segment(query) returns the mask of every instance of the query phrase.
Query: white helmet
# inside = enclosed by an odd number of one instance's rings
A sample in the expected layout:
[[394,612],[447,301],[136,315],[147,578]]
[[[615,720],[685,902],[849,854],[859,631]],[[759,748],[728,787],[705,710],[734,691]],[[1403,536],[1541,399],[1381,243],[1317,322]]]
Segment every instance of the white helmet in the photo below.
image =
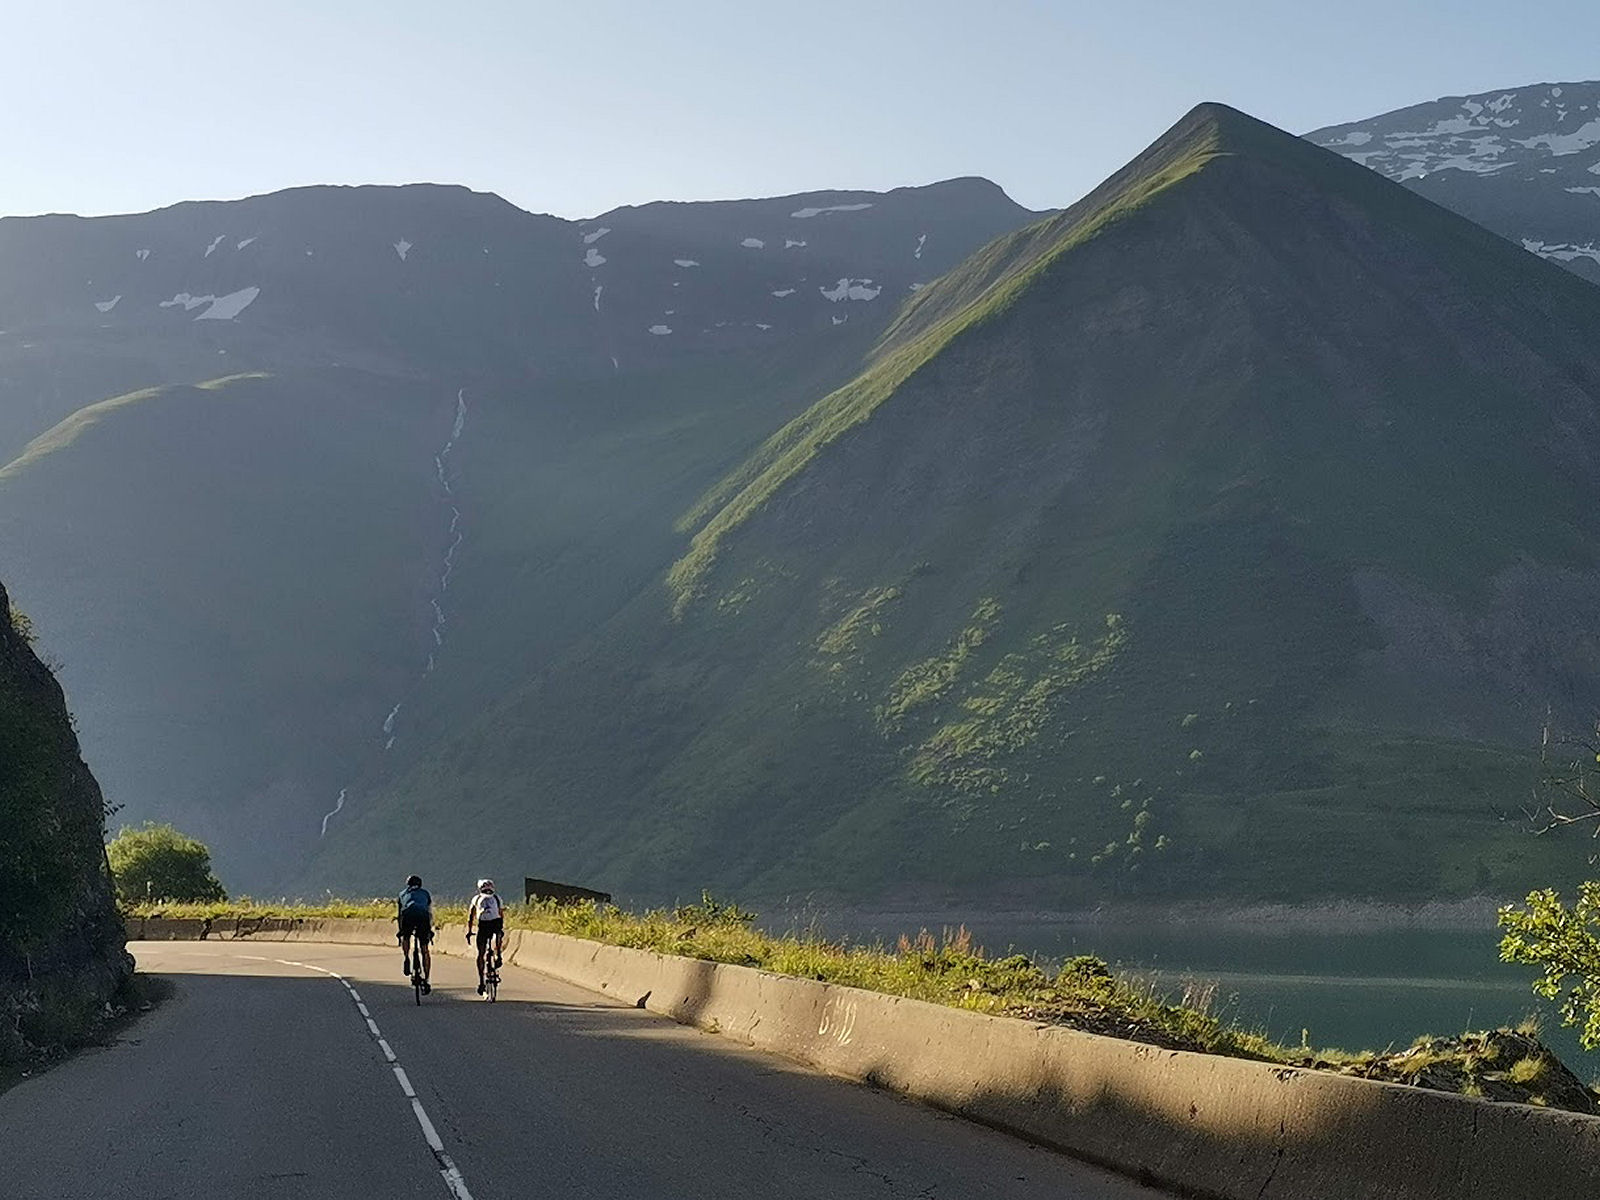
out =
[[479,891],[486,889],[493,890],[494,884],[493,879],[479,879],[477,885]]

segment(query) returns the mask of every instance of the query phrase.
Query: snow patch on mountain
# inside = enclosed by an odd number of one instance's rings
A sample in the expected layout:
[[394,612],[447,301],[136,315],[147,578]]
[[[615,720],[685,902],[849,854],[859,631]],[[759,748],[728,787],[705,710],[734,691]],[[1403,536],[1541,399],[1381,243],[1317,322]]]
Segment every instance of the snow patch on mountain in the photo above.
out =
[[1588,258],[1600,265],[1600,247],[1592,243],[1581,245],[1562,243],[1549,244],[1538,240],[1525,238],[1521,241],[1524,248],[1542,257],[1563,262],[1570,262],[1578,258]]
[[593,307],[596,312],[600,312],[601,300],[601,295],[603,291],[603,285],[595,285],[593,292]]
[[807,207],[791,212],[790,217],[797,219],[808,219],[829,213],[861,211],[873,207],[873,202],[862,202],[860,203],[813,207]]
[[607,258],[591,247],[585,252],[584,263],[587,267],[594,268],[601,266],[607,262]]
[[167,308],[182,306],[186,311],[215,301],[215,295],[194,296],[187,292],[179,292],[169,300],[159,302],[158,307]]
[[803,248],[807,246],[807,242],[803,240],[785,238],[785,249],[796,248]]
[[214,238],[205,251],[203,257],[209,258],[226,236],[225,234],[219,234]]
[[135,256],[140,262],[147,260],[151,254],[151,250],[148,248],[142,248],[135,252]]
[[591,245],[612,231],[610,227],[602,227],[588,234],[582,235],[582,241],[584,245]]
[[795,294],[796,288],[784,288],[786,289],[775,290],[770,293],[775,297],[782,298]]
[[232,320],[242,312],[259,296],[261,289],[255,285],[213,299],[210,307],[194,319],[198,320]]
[[1552,133],[1538,134],[1526,139],[1514,139],[1519,144],[1530,148],[1542,145],[1554,156],[1564,156],[1580,152],[1600,143],[1600,119],[1593,119],[1571,133]]
[[674,264],[681,268],[695,268],[701,266],[697,260],[687,259],[674,259]]
[[746,237],[740,243],[742,247],[758,249],[764,248],[766,244],[764,240],[756,237]]
[[106,301],[97,301],[94,305],[98,311],[103,314],[111,312],[121,300],[122,296],[119,294]]
[[391,244],[393,248],[396,252],[401,261],[405,261],[410,249],[413,248],[413,243],[403,238]]
[[664,324],[656,324],[649,327],[648,332],[653,335],[660,336],[668,335],[672,333],[672,329],[668,326]]
[[257,236],[251,236],[239,241],[236,245],[236,250],[242,250],[259,239]]
[[871,279],[861,279],[841,278],[833,288],[818,287],[820,294],[831,302],[837,303],[845,300],[870,301],[876,299],[882,290],[882,286],[873,287]]

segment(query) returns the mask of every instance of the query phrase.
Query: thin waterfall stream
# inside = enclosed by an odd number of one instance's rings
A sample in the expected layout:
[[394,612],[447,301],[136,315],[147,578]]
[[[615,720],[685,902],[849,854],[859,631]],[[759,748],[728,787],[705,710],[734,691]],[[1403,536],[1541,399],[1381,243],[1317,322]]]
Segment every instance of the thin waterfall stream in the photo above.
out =
[[[451,517],[448,529],[449,542],[443,554],[435,592],[429,599],[433,620],[429,631],[431,644],[418,680],[424,679],[437,669],[439,652],[443,646],[447,617],[443,601],[450,584],[464,536],[462,513],[456,502],[449,464],[451,455],[464,431],[468,409],[463,388],[457,391],[455,415],[448,438],[434,457],[435,475]],[[397,722],[406,701],[403,697],[394,703],[381,725],[382,751],[387,752],[394,746],[398,737]],[[348,790],[347,786],[340,790],[334,807],[322,817],[319,837],[326,837],[329,821],[345,807]]]

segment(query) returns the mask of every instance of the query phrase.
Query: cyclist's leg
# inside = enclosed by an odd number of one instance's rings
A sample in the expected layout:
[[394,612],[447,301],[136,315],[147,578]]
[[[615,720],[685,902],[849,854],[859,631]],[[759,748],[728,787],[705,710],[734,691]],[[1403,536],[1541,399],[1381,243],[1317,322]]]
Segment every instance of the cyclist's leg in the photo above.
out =
[[403,957],[403,974],[410,975],[411,953],[411,937],[409,929],[403,924],[398,937]]
[[431,980],[431,949],[432,931],[430,926],[419,932],[418,939],[424,982]]

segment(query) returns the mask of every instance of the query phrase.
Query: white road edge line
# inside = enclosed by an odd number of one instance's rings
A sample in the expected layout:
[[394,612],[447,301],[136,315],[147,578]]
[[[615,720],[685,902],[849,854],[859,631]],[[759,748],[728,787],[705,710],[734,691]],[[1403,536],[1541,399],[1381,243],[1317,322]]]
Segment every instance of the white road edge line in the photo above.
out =
[[338,980],[352,996],[378,1046],[390,1063],[403,1093],[411,1102],[413,1112],[429,1147],[440,1167],[440,1174],[451,1194],[457,1200],[474,1200],[459,1169],[444,1149],[442,1140],[394,1053],[352,986],[338,973],[316,965],[286,960],[268,960],[260,957],[259,961],[274,961],[281,964],[313,970]]

